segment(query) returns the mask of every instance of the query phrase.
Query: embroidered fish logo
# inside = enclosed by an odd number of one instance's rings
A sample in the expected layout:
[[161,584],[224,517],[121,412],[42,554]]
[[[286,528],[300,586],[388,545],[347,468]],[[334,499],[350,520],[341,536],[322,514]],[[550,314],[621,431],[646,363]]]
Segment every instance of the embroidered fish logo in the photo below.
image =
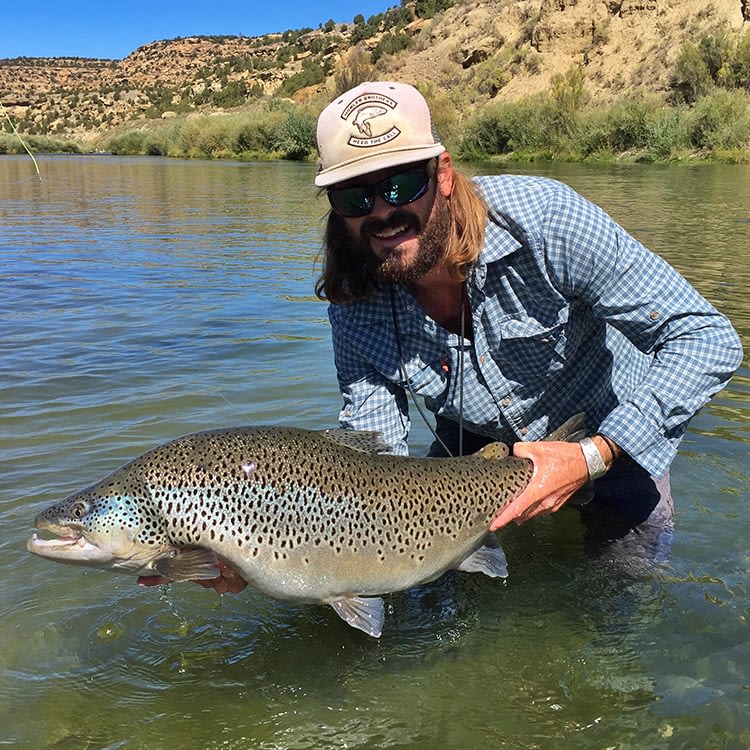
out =
[[353,123],[361,133],[372,138],[372,129],[370,124],[370,120],[383,115],[387,114],[388,110],[384,107],[379,105],[369,105],[358,110],[354,119]]

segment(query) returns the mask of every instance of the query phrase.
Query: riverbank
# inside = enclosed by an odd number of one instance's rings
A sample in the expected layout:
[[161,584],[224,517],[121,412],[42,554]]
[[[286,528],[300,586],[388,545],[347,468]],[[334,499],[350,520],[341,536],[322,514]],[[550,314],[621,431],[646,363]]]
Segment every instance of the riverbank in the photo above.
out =
[[[532,162],[542,161],[679,163],[684,162],[750,163],[750,92],[738,89],[716,89],[691,103],[667,104],[655,97],[635,96],[602,106],[587,101],[572,72],[552,92],[525,98],[517,102],[488,105],[463,120],[443,102],[432,103],[436,124],[448,149],[463,161]],[[136,127],[113,134],[101,134],[87,141],[58,140],[45,137],[0,133],[0,154],[24,153],[26,144],[32,152],[61,153],[111,152],[116,155],[148,155],[195,159],[282,160],[304,161],[316,159],[315,138],[316,110],[284,101],[251,112],[194,116],[166,121],[141,121]]]

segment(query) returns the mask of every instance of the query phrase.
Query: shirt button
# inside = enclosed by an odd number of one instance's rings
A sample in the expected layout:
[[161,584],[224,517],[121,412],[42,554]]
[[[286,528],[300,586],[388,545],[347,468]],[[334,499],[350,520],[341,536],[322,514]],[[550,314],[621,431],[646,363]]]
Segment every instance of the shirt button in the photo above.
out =
[[504,397],[506,398],[503,398],[501,403],[503,407],[508,407],[510,403],[510,399],[508,397]]
[[525,427],[525,426],[520,429],[520,434],[522,435],[526,435],[528,432],[528,427]]
[[660,312],[657,310],[652,310],[649,314],[649,318],[654,321],[658,319],[660,316]]
[[485,360],[485,356],[483,355],[481,355],[479,359],[480,363],[483,364]]

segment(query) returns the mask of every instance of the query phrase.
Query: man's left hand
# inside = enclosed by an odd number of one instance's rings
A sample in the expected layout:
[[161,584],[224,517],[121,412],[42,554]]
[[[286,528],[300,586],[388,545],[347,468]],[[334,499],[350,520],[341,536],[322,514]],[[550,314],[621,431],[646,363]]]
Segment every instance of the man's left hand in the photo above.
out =
[[580,446],[574,442],[541,441],[537,442],[516,443],[513,448],[513,455],[533,460],[533,473],[529,484],[521,494],[498,514],[489,528],[494,531],[512,521],[519,524],[537,515],[549,514],[558,510],[584,485],[589,481],[588,468]]

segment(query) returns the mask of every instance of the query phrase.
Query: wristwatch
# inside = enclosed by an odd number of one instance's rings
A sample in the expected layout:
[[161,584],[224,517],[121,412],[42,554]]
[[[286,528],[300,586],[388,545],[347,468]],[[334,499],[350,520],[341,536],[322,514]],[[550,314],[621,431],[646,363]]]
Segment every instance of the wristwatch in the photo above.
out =
[[594,480],[603,476],[606,472],[607,468],[603,458],[598,448],[593,440],[589,437],[584,437],[579,443],[587,465],[589,479]]

